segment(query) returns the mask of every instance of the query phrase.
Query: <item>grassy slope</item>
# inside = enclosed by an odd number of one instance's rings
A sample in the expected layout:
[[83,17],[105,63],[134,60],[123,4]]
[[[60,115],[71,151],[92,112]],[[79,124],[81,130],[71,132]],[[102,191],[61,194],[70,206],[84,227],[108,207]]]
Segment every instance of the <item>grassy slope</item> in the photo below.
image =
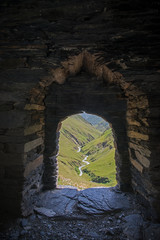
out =
[[[75,186],[79,188],[84,188],[100,186],[112,186],[116,184],[115,177],[115,167],[114,154],[113,141],[111,129],[107,130],[102,134],[97,130],[90,124],[84,120],[81,116],[74,115],[74,116],[68,118],[63,122],[59,141],[60,149],[58,158],[59,170],[59,185],[70,185]],[[79,176],[78,167],[82,165],[82,161],[85,155],[91,155],[87,158],[91,164],[81,170],[87,170],[93,173],[97,176],[108,177],[110,181],[110,183],[101,184],[93,182],[91,178],[88,174],[83,173],[81,177]],[[81,152],[77,152],[79,146],[83,146]]]
[[106,129],[107,127],[109,129],[110,128],[108,122],[107,122],[103,120],[101,121],[95,125],[94,126],[95,128],[102,132],[104,132]]
[[113,139],[112,132],[111,128],[107,130],[101,135],[97,138],[91,141],[82,148],[82,152],[87,155],[90,155],[92,152],[92,156],[95,152],[96,153],[100,151],[104,151],[104,149],[102,148],[112,146],[113,148]]
[[[116,184],[116,173],[114,156],[115,154],[115,150],[113,146],[113,139],[111,129],[107,130],[102,134],[103,135],[85,145],[82,149],[82,152],[87,155],[89,155],[88,159],[90,163],[90,164],[83,168],[84,171],[87,170],[87,172],[93,173],[95,176],[106,177],[109,179],[109,182],[101,185],[110,186],[115,186]],[[84,178],[89,180],[93,180],[92,179],[88,174],[84,174]]]
[[[78,167],[82,165],[82,161],[84,157],[84,156],[81,152],[77,152],[78,148],[78,146],[81,146],[93,139],[99,136],[100,136],[100,132],[93,127],[92,125],[87,122],[80,116],[75,115],[75,116],[70,117],[63,121],[62,127],[60,131],[61,132],[59,141],[59,145],[60,149],[58,158],[59,170],[59,184],[78,186],[79,188],[83,188],[88,187],[88,181],[81,179],[83,178],[78,175]],[[78,182],[81,184],[76,184],[76,182]]]
[[99,130],[95,129],[92,125],[85,120],[79,115],[74,115],[70,117],[63,121],[62,130],[61,128],[61,133],[63,133],[73,140],[79,145],[81,146],[92,140],[96,138],[101,134]]

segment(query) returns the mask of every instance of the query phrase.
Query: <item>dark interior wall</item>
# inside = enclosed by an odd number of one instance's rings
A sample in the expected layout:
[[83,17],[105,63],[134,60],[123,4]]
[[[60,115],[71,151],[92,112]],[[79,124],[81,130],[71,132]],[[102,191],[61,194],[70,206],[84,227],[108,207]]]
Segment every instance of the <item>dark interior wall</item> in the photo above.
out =
[[[54,82],[58,84],[70,84],[68,78],[77,75],[76,79],[79,88],[79,71],[85,72],[92,77],[96,77],[93,81],[99,83],[103,80],[109,87],[116,86],[123,94],[117,95],[116,110],[118,107],[117,116],[120,116],[121,122],[117,125],[116,115],[113,119],[109,106],[104,106],[106,112],[103,117],[112,123],[117,139],[117,148],[124,167],[128,154],[123,156],[123,147],[120,142],[121,134],[125,133],[124,140],[129,149],[125,152],[129,152],[131,184],[133,189],[146,199],[152,205],[155,215],[160,216],[160,189],[159,185],[160,179],[160,164],[159,160],[160,148],[159,144],[160,92],[159,82],[160,72],[159,66],[160,52],[160,36],[159,32],[160,26],[159,1],[148,1],[144,3],[137,1],[116,0],[96,1],[92,0],[74,1],[42,1],[7,1],[3,0],[0,4],[0,51],[1,55],[0,62],[0,120],[0,206],[4,210],[20,213],[22,203],[24,215],[31,211],[35,192],[40,191],[42,186],[42,178],[44,186],[54,187],[56,178],[56,163],[54,175],[48,181],[43,171],[50,166],[49,161],[43,155],[52,154],[53,149],[48,149],[44,142],[45,136],[45,127],[55,132],[60,118],[55,119],[55,128],[44,120],[48,110],[45,110],[45,97],[47,105],[47,94],[50,90],[49,86]],[[85,90],[92,84],[81,78]],[[103,99],[97,95],[95,105],[100,106]],[[126,103],[125,110],[120,106],[124,99]],[[119,183],[123,177],[118,169]],[[95,110],[89,105],[88,110],[92,112]],[[102,115],[102,110],[99,114],[96,109],[96,114]],[[84,98],[91,93],[87,92]],[[13,208],[13,201],[16,207]],[[113,102],[115,98],[111,98]]]

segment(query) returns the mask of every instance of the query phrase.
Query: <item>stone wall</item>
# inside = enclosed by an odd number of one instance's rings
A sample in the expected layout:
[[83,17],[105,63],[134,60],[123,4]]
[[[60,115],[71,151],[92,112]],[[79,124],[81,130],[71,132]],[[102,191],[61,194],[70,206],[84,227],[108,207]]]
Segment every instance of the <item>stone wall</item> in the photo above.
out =
[[[113,128],[116,141],[117,157],[117,178],[119,185],[122,189],[128,190],[130,186],[130,172],[127,170],[130,169],[130,165],[128,155],[128,146],[126,132],[126,109],[127,105],[124,97],[122,97],[122,93],[120,88],[111,84],[110,85],[106,84],[104,79],[89,75],[84,72],[80,72],[77,76],[73,77],[69,77],[63,85],[60,85],[56,83],[53,83],[48,92],[45,100],[46,112],[46,124],[47,128],[45,129],[46,143],[46,147],[45,152],[47,157],[46,163],[49,163],[48,157],[51,161],[50,167],[48,166],[49,171],[46,169],[45,179],[50,178],[50,173],[53,180],[53,171],[55,170],[57,150],[57,132],[58,124],[68,116],[79,113],[85,111],[89,113],[96,114],[102,117],[106,120],[109,121]],[[56,179],[53,185],[56,186]],[[48,188],[48,184],[45,184],[45,187]],[[51,188],[54,186],[50,186]]]
[[3,0],[0,4],[0,32],[1,36],[0,43],[0,120],[0,205],[3,210],[16,213],[30,214],[34,203],[35,193],[44,189],[52,189],[56,187],[57,171],[56,155],[58,151],[57,144],[58,135],[57,130],[58,124],[67,116],[84,110],[103,117],[111,123],[114,131],[118,154],[116,154],[117,174],[118,183],[122,190],[131,188],[149,202],[153,210],[153,217],[160,217],[160,165],[159,158],[160,148],[159,141],[160,93],[159,80],[160,74],[159,63],[160,41],[159,32],[160,26],[159,1],[146,1],[142,4],[138,1],[116,0],[97,1],[93,0],[71,1],[62,0],[58,1],[17,1]]
[[[34,182],[37,186],[40,181],[39,176],[34,174],[34,181],[31,177],[30,172],[35,170],[37,174],[36,168],[43,162],[43,136],[44,138],[43,129],[44,119],[43,112],[44,106],[27,104],[27,100],[30,96],[29,89],[34,86],[33,79],[36,80],[37,72],[23,69],[24,70],[4,71],[1,75],[1,92],[0,96],[1,100],[0,111],[1,120],[0,122],[1,134],[0,138],[1,152],[1,156],[0,160],[1,164],[1,193],[0,198],[2,209],[3,209],[5,204],[8,211],[12,211],[17,214],[21,211],[22,196],[25,194],[29,200],[29,195],[28,182],[33,182],[30,184],[33,189]],[[18,82],[12,81],[17,78],[18,75]],[[15,203],[15,207],[13,207],[13,202]],[[27,188],[23,186],[27,184]],[[25,188],[25,191],[22,190]]]

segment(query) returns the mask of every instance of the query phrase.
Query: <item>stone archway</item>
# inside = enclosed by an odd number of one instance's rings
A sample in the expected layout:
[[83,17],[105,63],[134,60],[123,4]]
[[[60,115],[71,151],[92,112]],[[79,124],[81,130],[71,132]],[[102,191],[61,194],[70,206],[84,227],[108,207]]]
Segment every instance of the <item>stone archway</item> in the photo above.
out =
[[[115,0],[99,1],[90,0],[86,2],[76,1],[40,1],[39,4],[22,1],[15,1],[5,0],[0,2],[1,10],[1,36],[0,85],[1,89],[0,98],[0,177],[1,181],[0,188],[0,209],[18,214],[22,213],[22,204],[24,209],[25,215],[32,211],[32,203],[36,192],[40,192],[42,188],[50,189],[55,187],[56,175],[53,175],[53,168],[56,174],[56,162],[48,159],[56,155],[56,144],[50,147],[46,145],[48,137],[45,133],[46,122],[50,120],[44,117],[51,114],[51,108],[45,106],[44,101],[53,84],[66,85],[69,78],[77,75],[83,71],[105,83],[111,91],[111,85],[120,90],[117,103],[126,102],[125,117],[122,113],[122,122],[118,122],[111,113],[109,108],[105,108],[106,112],[104,117],[111,123],[117,138],[117,147],[120,157],[117,163],[117,171],[121,189],[126,175],[121,174],[121,169],[126,169],[129,163],[130,179],[133,190],[149,202],[155,211],[155,215],[160,218],[160,163],[159,159],[160,151],[159,139],[160,135],[159,127],[160,109],[160,95],[159,80],[160,76],[159,61],[159,29],[157,24],[160,16],[159,11],[159,1],[145,1],[145,4],[139,4],[139,0],[131,4],[125,0],[119,1]],[[51,128],[54,133],[52,137],[54,141],[58,122],[61,118],[55,119],[55,126],[47,124],[47,129]],[[126,144],[121,146],[120,139],[124,132]],[[123,156],[123,162],[120,154],[124,146],[127,154]],[[49,177],[44,169],[49,171],[51,165]]]
[[[150,185],[146,184],[149,177],[150,155],[148,129],[149,125],[147,121],[149,114],[149,109],[148,96],[134,80],[132,75],[125,77],[120,73],[110,69],[110,62],[108,62],[102,57],[103,53],[92,54],[86,51],[79,53],[72,54],[68,50],[68,57],[53,69],[50,69],[49,74],[44,75],[36,86],[31,89],[31,93],[30,102],[24,107],[28,112],[29,116],[32,116],[32,110],[35,109],[43,118],[40,125],[35,125],[35,131],[45,140],[40,144],[45,147],[41,161],[33,158],[33,168],[28,168],[27,177],[25,183],[25,187],[23,199],[24,199],[23,209],[27,209],[26,206],[31,204],[29,203],[31,198],[29,193],[31,185],[31,179],[35,179],[35,174],[40,177],[37,180],[40,187],[35,191],[41,191],[41,185],[44,190],[56,188],[57,174],[57,162],[56,157],[58,149],[57,144],[58,131],[57,131],[59,123],[66,117],[70,115],[84,110],[90,113],[99,115],[111,123],[115,136],[117,147],[116,161],[117,169],[117,178],[119,186],[122,190],[127,190],[131,187],[148,201],[152,200],[150,196],[151,191],[155,192],[154,188],[150,191]],[[26,131],[31,131],[33,126],[29,126]],[[78,108],[74,103],[78,99]]]
[[123,190],[130,190],[130,164],[129,160],[126,127],[126,112],[127,104],[122,91],[119,87],[112,84],[108,85],[103,78],[99,79],[93,75],[89,75],[85,72],[82,71],[74,77],[69,77],[63,85],[60,85],[54,82],[50,87],[45,101],[46,109],[45,120],[46,122],[45,135],[44,170],[43,179],[44,189],[52,189],[56,187],[58,173],[57,170],[58,134],[58,126],[65,117],[84,111],[103,117],[106,120],[112,125],[116,143],[116,155],[117,177],[119,187]]
[[[150,95],[147,85],[145,85],[143,80],[146,75],[142,76],[137,74],[136,76],[123,66],[121,72],[117,72],[112,65],[121,66],[121,62],[109,62],[105,58],[102,53],[93,54],[88,51],[81,51],[68,50],[66,59],[54,65],[54,68],[39,70],[28,70],[18,71],[18,74],[22,82],[14,89],[15,93],[21,89],[22,95],[15,101],[22,101],[21,105],[16,102],[14,111],[7,112],[3,117],[5,121],[2,124],[2,129],[7,127],[12,130],[7,135],[2,137],[3,145],[6,146],[3,150],[3,154],[5,161],[5,166],[2,162],[2,176],[4,176],[3,168],[11,179],[3,180],[7,187],[8,193],[2,185],[2,190],[6,195],[6,200],[2,199],[1,201],[4,208],[10,209],[14,212],[9,194],[16,193],[15,202],[17,208],[16,213],[21,211],[25,215],[31,213],[34,203],[34,195],[42,189],[52,189],[56,188],[57,170],[56,158],[57,150],[56,136],[58,135],[57,128],[59,123],[67,116],[78,112],[84,110],[90,113],[96,114],[102,117],[112,124],[117,145],[118,157],[116,157],[117,171],[117,178],[119,185],[122,190],[128,190],[130,186],[151,204],[158,214],[159,209],[159,187],[157,183],[159,179],[157,172],[158,166],[158,147],[155,147],[154,138],[155,134],[150,126],[157,128],[157,123],[154,119],[155,114],[153,109],[154,99]],[[10,153],[14,152],[15,160],[11,163]],[[17,113],[21,117],[18,122],[14,120]],[[78,107],[73,103],[78,99]],[[11,170],[7,166],[13,163]],[[14,76],[12,71],[10,78]],[[13,175],[16,181],[12,181]],[[27,84],[23,83],[27,79]],[[152,78],[152,74],[148,79]],[[15,77],[17,78],[17,71]]]

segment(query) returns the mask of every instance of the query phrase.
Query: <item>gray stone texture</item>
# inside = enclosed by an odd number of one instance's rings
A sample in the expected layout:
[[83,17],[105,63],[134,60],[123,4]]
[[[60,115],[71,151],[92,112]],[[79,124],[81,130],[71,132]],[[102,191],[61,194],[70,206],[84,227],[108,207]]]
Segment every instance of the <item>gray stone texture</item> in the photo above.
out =
[[[22,213],[20,204],[26,202],[22,209],[27,209],[30,204],[29,198],[34,202],[35,193],[42,189],[52,189],[56,188],[58,173],[56,155],[58,151],[58,135],[57,131],[58,123],[65,117],[83,110],[88,110],[92,113],[102,116],[112,124],[117,148],[116,154],[117,178],[119,186],[122,190],[132,189],[151,204],[154,219],[160,218],[160,166],[159,162],[160,148],[159,142],[160,134],[160,104],[160,89],[159,80],[160,76],[159,59],[159,21],[159,1],[142,1],[110,0],[54,1],[45,0],[39,1],[13,1],[7,0],[0,3],[0,51],[1,55],[0,62],[0,114],[1,118],[0,125],[0,205],[2,210],[17,213]],[[30,171],[27,177],[24,177],[25,167],[44,153],[44,160],[42,166]],[[45,138],[45,142],[25,153],[23,151],[24,145],[39,138]],[[78,106],[74,103],[79,99]],[[10,166],[13,170],[12,175]]]
[[130,206],[128,199],[121,192],[117,193],[114,188],[91,188],[89,189],[88,189],[81,191],[79,196],[78,199],[78,203],[77,207],[81,209],[83,211],[88,214],[101,214],[106,213],[123,210],[129,208]]
[[55,214],[53,215],[56,217],[64,217],[68,216],[72,217],[75,215],[98,215],[110,213],[117,212],[124,210],[129,209],[131,206],[127,197],[121,192],[117,192],[115,188],[92,188],[80,191],[76,189],[68,188],[62,188],[64,189],[59,189],[52,191],[47,191],[40,194],[36,204],[35,212],[36,211],[43,214],[43,212],[52,210]]
[[141,215],[139,214],[133,214],[129,215],[124,218],[125,222],[123,225],[123,231],[124,233],[127,237],[127,239],[132,240],[138,240],[143,239],[143,235],[142,231],[143,225],[143,219]]

